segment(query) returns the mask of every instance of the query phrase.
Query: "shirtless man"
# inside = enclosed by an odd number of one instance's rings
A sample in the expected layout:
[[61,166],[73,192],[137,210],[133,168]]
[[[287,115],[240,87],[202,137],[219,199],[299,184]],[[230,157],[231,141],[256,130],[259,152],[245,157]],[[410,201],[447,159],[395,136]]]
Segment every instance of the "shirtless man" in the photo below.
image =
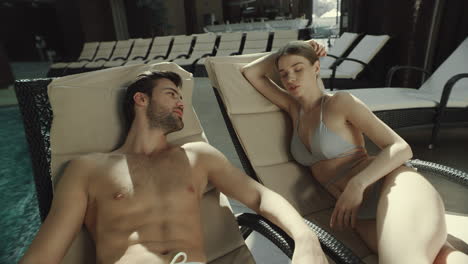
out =
[[[183,129],[182,115],[184,107],[181,94],[181,79],[176,73],[156,71],[143,73],[127,90],[124,109],[130,126],[124,145],[112,152],[88,154],[70,162],[56,188],[50,212],[20,263],[60,263],[84,222],[93,239],[96,247],[96,262],[101,264],[114,263],[206,263],[207,259],[204,249],[200,210],[200,202],[208,180],[220,191],[244,204],[282,228],[294,239],[296,247],[293,257],[293,264],[328,263],[316,236],[303,221],[301,217],[285,199],[256,182],[235,167],[218,151],[207,143],[197,142],[176,146],[168,143],[165,135]],[[189,257],[185,262],[181,254]]]

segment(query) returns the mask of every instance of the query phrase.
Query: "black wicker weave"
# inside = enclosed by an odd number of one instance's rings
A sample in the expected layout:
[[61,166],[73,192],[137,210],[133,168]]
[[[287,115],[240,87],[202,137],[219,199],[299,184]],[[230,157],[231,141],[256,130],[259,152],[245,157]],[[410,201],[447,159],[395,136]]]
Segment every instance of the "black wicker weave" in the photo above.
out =
[[[33,171],[37,194],[41,220],[44,221],[50,209],[52,201],[53,193],[50,164],[51,162],[50,139],[50,131],[53,114],[49,100],[47,91],[47,87],[53,79],[36,79],[32,80],[20,80],[15,82],[15,89],[20,109],[23,117],[23,121],[32,161]],[[292,252],[290,244],[277,242],[291,240],[280,228],[264,219],[263,217],[253,215],[241,217],[240,219],[249,219],[239,221],[242,225],[260,233],[277,245],[283,252]],[[268,223],[268,229],[265,228],[266,223]]]
[[43,222],[50,209],[52,198],[52,188],[50,164],[51,160],[50,143],[50,131],[52,119],[52,112],[47,92],[47,86],[53,79],[37,79],[35,80],[20,80],[15,82],[15,89],[18,102],[23,118],[25,133],[29,147],[31,159],[38,200],[40,216]]
[[[326,254],[337,263],[363,263],[352,251],[330,234],[312,222],[305,220],[311,229],[315,231]],[[462,171],[436,163],[414,159],[410,161],[410,164],[421,172],[427,171],[447,178],[458,183],[462,184],[468,188],[468,174]],[[425,115],[433,118],[436,109],[415,109],[414,112],[404,113],[403,111],[385,112],[377,113],[377,116],[392,127],[404,127],[408,122],[414,126],[414,122],[420,122],[426,124],[424,119],[421,121],[421,113],[425,113]],[[227,127],[235,148],[245,172],[255,180],[259,180],[239,140],[228,115],[224,104],[218,90],[213,87],[214,92]],[[282,245],[289,251],[282,251],[289,256],[290,252],[294,245],[290,238],[283,241],[279,241],[277,245]],[[413,120],[405,121],[405,115],[413,116]]]

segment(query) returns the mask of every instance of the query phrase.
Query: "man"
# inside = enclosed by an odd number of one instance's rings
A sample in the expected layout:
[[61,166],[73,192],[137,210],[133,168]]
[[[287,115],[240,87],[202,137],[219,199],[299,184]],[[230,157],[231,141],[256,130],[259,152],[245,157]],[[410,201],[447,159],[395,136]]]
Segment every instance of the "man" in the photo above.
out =
[[182,119],[184,107],[181,94],[181,78],[177,73],[157,71],[142,74],[127,90],[124,106],[126,116],[130,125],[125,142],[121,147],[110,153],[94,153],[83,156],[70,162],[56,189],[51,209],[32,244],[20,263],[59,263],[84,222],[95,243],[97,263],[153,263],[157,264],[176,263],[203,263],[207,261],[204,249],[201,223],[200,202],[208,180],[221,192],[239,201],[284,229],[295,241],[296,247],[292,263],[327,263],[317,238],[290,204],[280,196],[256,182],[229,163],[221,153],[207,143],[196,142],[178,146],[170,145],[165,135],[183,129]]

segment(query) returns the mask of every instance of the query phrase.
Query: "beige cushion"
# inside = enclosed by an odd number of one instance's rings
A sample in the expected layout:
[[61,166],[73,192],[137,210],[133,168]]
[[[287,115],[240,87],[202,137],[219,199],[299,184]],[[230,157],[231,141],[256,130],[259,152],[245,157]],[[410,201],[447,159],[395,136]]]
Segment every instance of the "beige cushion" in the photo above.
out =
[[[169,141],[175,144],[180,144],[193,141],[206,141],[202,128],[192,106],[191,100],[193,85],[192,75],[173,63],[164,63],[155,65],[134,65],[109,69],[59,78],[50,83],[48,90],[50,101],[54,115],[51,131],[51,166],[53,182],[57,182],[67,162],[77,156],[91,152],[109,152],[118,146],[123,137],[120,108],[120,101],[126,86],[141,72],[154,69],[174,71],[181,75],[183,82],[182,92],[185,104],[184,129],[169,136]],[[207,257],[210,262],[217,263],[253,263],[252,257],[244,243],[226,197],[213,188],[207,188],[202,201],[202,218]],[[72,264],[85,263],[94,263],[95,256],[93,244],[87,232],[83,229],[73,243],[62,263]]]

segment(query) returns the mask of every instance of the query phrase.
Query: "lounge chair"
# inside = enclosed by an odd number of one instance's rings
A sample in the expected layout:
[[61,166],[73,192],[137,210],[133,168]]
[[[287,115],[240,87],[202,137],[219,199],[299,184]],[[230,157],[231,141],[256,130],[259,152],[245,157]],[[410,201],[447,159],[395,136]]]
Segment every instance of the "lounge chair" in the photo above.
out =
[[369,69],[368,65],[381,50],[390,38],[388,35],[375,36],[371,35],[365,35],[346,57],[337,58],[335,62],[330,67],[330,69],[323,69],[321,66],[320,76],[324,81],[326,87],[332,90],[335,88],[346,88],[367,87],[364,85],[369,85],[367,80],[359,82],[355,81],[360,78],[363,73],[367,71],[372,73],[373,69]]
[[[418,89],[402,88],[393,87],[358,89],[349,90],[349,92],[356,96],[369,106],[377,115],[389,125],[394,128],[421,125],[434,124],[433,134],[429,146],[432,148],[436,142],[439,127],[441,122],[468,122],[468,69],[467,65],[468,57],[468,36],[458,47]],[[424,72],[426,70],[416,67],[404,67],[398,66],[397,70],[405,69],[418,70]],[[390,87],[391,79],[387,83]]]
[[65,70],[63,75],[67,75],[71,74],[80,73],[85,71],[84,68],[88,63],[100,62],[104,62],[108,61],[111,57],[117,42],[115,41],[108,41],[106,42],[101,42],[99,46],[99,48],[93,60],[91,61],[84,60],[76,62],[69,64]]
[[[277,107],[255,90],[239,71],[241,67],[264,54],[253,54],[249,56],[215,57],[208,58],[205,64],[228,129],[242,164],[247,174],[280,194],[291,202],[304,218],[320,226],[344,243],[344,248],[335,248],[338,252],[342,250],[351,250],[358,259],[351,263],[377,263],[378,257],[370,251],[356,233],[350,230],[342,231],[331,230],[328,225],[335,201],[313,178],[308,170],[295,162],[289,153],[289,140],[291,136],[291,124],[289,118]],[[450,208],[446,204],[446,216],[451,242],[458,242],[458,248],[468,253],[468,234],[465,227],[468,223],[468,208],[456,198]],[[456,190],[452,193],[467,194],[468,182],[468,174],[460,171],[429,162],[415,160],[411,163],[427,176],[431,175],[446,176],[459,183],[446,182]],[[456,238],[462,239],[460,243]],[[450,175],[451,169],[454,173]]]
[[[86,42],[83,46],[83,48],[78,59],[77,58],[76,62],[91,62],[94,58],[98,50],[99,46],[99,42]],[[64,71],[71,62],[58,62],[52,64],[47,75],[47,77],[61,77]]]
[[[240,50],[242,46],[243,34],[242,32],[229,32],[227,33],[222,33],[218,35],[219,39],[219,44],[215,46],[215,50],[213,56],[227,56],[231,55],[240,54]],[[202,67],[196,66],[195,69],[194,75],[198,77],[206,77],[207,75],[204,64],[206,58],[202,58],[197,61],[197,65],[203,65]]]
[[335,63],[338,58],[343,57],[344,57],[345,54],[356,40],[358,38],[359,34],[356,33],[344,32],[340,37],[335,40],[333,46],[328,50],[327,55],[328,56],[320,58],[320,65],[321,69],[331,69],[329,68]]
[[280,48],[284,46],[286,44],[291,41],[297,40],[299,36],[299,34],[298,30],[278,30],[273,32],[273,39],[272,46],[270,50],[272,51],[276,51]]
[[102,59],[91,62],[85,65],[84,68],[85,71],[90,71],[97,70],[102,68],[119,66],[124,63],[127,59],[133,46],[134,40],[130,39],[131,40],[122,40],[117,42],[110,58],[108,59]]
[[195,74],[196,70],[194,69],[197,67],[205,67],[201,63],[205,60],[201,60],[209,56],[213,56],[215,51],[215,46],[217,38],[217,35],[213,33],[206,33],[202,34],[196,35],[196,41],[190,56],[183,56],[177,59],[171,61],[179,65],[183,68]]
[[[184,129],[169,136],[170,142],[177,144],[194,141],[206,141],[205,135],[191,104],[192,90],[194,82],[191,74],[171,62],[154,65],[134,65],[114,68],[74,75],[57,79],[45,79],[17,81],[15,87],[23,118],[31,155],[41,218],[43,221],[49,212],[53,193],[53,187],[58,180],[66,163],[77,156],[92,152],[108,152],[115,148],[122,139],[123,128],[119,112],[121,99],[126,86],[142,71],[154,69],[175,71],[180,74],[183,80],[183,95],[185,99]],[[214,188],[207,187],[202,202],[202,219],[207,257],[210,264],[255,263],[243,239],[252,229],[263,234],[290,256],[293,248],[291,241],[282,231],[259,216],[246,214],[237,218],[238,224],[231,211],[226,197]],[[86,230],[82,229],[67,253],[63,263],[67,264],[84,263],[94,264],[95,260],[94,248]],[[242,228],[242,236],[239,228],[239,224]]]
[[[153,39],[151,47],[149,52],[145,59],[144,63],[147,63],[152,60],[166,59],[169,54],[173,40],[173,36],[163,36],[161,37],[156,37]],[[130,61],[126,63],[126,65],[130,65],[139,64],[142,62],[138,61]]]
[[243,33],[239,32],[232,32],[228,33],[222,33],[220,36],[220,42],[216,50],[216,52],[215,56],[227,56],[231,55],[240,54],[241,45],[242,43]]
[[190,56],[195,39],[196,38],[192,35],[188,36],[184,35],[177,35],[179,36],[175,36],[172,44],[169,53],[166,58],[161,58],[161,57],[148,61],[149,64],[152,64],[165,61],[171,61],[180,58]]
[[241,54],[247,54],[258,53],[267,51],[268,44],[269,38],[269,32],[261,31],[248,31],[250,32],[246,32],[246,36],[244,46],[242,50]]
[[135,39],[132,50],[126,61],[125,61],[121,64],[116,66],[128,65],[139,64],[143,64],[149,53],[150,49],[152,45],[153,40],[152,38],[140,39]]

